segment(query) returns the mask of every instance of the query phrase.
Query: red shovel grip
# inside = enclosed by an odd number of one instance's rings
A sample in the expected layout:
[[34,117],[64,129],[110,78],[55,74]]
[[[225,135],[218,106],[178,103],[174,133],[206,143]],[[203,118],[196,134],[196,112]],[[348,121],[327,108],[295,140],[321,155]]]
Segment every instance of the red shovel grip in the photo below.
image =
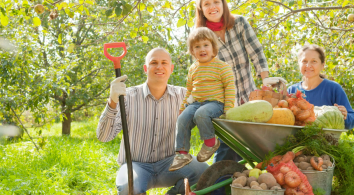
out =
[[[114,43],[105,43],[104,46],[104,55],[110,60],[114,63],[114,68],[116,69],[121,68],[120,60],[126,55],[127,51],[126,46],[124,42],[118,42]],[[107,50],[109,48],[119,48],[122,47],[124,51],[123,52],[119,57],[115,57],[110,55]]]

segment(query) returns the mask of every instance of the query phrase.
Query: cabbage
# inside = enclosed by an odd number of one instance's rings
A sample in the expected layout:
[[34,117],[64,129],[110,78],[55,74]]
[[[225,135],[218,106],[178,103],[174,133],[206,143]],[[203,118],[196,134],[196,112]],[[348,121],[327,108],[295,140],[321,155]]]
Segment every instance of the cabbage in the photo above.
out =
[[323,106],[319,107],[315,106],[314,110],[316,117],[316,119],[314,123],[316,125],[324,127],[322,128],[337,129],[344,129],[345,127],[344,117],[337,107],[335,106]]

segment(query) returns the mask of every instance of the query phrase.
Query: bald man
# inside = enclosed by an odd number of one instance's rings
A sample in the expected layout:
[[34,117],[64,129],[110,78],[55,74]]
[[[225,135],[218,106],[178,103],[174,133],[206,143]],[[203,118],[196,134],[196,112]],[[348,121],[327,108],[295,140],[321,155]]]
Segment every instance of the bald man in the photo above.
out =
[[[114,80],[111,85],[110,97],[105,109],[100,118],[97,130],[97,136],[100,141],[105,142],[111,141],[121,131],[122,127],[121,123],[120,110],[117,106],[119,95],[125,95],[127,121],[133,168],[134,194],[145,194],[147,190],[154,188],[169,187],[175,185],[168,192],[168,194],[184,194],[183,178],[188,178],[191,184],[196,183],[201,175],[208,166],[206,163],[199,163],[194,156],[193,161],[181,169],[173,172],[168,170],[173,161],[175,155],[175,147],[176,123],[179,113],[179,109],[187,89],[182,87],[174,86],[168,84],[168,80],[175,66],[172,64],[170,55],[164,48],[155,48],[148,53],[145,59],[144,70],[147,75],[146,83],[126,89],[123,81],[127,79],[125,75]],[[128,194],[128,185],[127,166],[125,160],[125,152],[123,140],[122,139],[118,159],[118,164],[121,165],[116,178],[116,184],[119,195],[124,195]]]

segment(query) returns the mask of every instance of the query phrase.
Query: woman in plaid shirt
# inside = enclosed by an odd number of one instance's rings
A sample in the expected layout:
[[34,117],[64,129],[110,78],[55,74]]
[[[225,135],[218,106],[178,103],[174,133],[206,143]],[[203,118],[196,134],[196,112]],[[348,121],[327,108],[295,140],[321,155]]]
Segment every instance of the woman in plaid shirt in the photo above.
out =
[[[235,105],[236,107],[249,100],[249,94],[256,89],[256,87],[252,76],[249,59],[250,58],[255,69],[256,74],[261,77],[263,81],[263,85],[272,85],[278,83],[279,81],[286,82],[285,80],[279,77],[268,77],[269,73],[268,70],[267,61],[263,52],[263,49],[255,33],[249,23],[243,16],[237,15],[231,15],[226,0],[196,0],[196,27],[207,27],[213,31],[218,37],[218,48],[219,46],[218,58],[230,65],[231,65],[235,79],[236,92],[235,97],[236,98]],[[222,160],[239,160],[243,159],[239,156],[224,143],[221,140],[221,145],[215,154],[214,161],[215,162]]]

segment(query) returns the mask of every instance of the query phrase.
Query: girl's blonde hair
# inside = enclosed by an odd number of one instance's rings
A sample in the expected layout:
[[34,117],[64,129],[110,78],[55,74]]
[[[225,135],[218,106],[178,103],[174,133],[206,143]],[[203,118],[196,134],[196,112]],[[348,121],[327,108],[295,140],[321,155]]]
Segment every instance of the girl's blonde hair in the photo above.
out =
[[218,53],[217,37],[213,31],[206,27],[199,27],[195,29],[189,34],[187,42],[188,48],[188,53],[192,54],[193,49],[193,45],[198,42],[204,40],[208,40],[211,42],[213,49],[214,56],[216,56]]
[[[233,27],[235,23],[235,17],[230,13],[226,0],[221,0],[223,5],[223,18],[224,24],[223,28],[228,30],[232,28],[234,28]],[[207,20],[203,13],[202,8],[202,0],[196,0],[196,12],[195,16],[196,20],[196,27],[204,27],[206,26],[206,22]]]

